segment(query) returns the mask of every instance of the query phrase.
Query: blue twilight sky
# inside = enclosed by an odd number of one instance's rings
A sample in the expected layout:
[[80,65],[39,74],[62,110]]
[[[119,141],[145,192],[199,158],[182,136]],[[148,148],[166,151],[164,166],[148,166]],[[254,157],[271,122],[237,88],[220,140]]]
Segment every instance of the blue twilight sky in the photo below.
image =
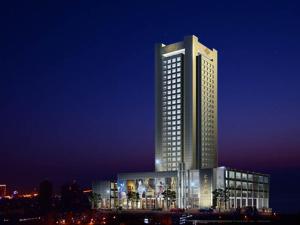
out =
[[0,183],[7,183],[10,189],[31,190],[44,178],[49,178],[56,186],[75,178],[84,186],[89,186],[91,180],[114,177],[117,172],[154,170],[154,46],[156,42],[170,43],[181,41],[184,36],[193,34],[199,37],[199,41],[208,47],[217,49],[219,53],[219,158],[220,164],[244,169],[271,173],[271,206],[282,211],[287,211],[300,200],[300,196],[293,186],[300,184],[298,172],[300,168],[300,93],[299,89],[300,83],[299,55],[300,49],[300,5],[295,1],[197,1],[1,1],[0,6],[0,127]]

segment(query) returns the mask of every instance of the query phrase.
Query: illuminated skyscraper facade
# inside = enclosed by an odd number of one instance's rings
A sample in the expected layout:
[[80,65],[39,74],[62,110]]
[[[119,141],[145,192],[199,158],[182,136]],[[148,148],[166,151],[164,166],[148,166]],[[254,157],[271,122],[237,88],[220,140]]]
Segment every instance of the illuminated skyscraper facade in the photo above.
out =
[[155,49],[156,107],[155,148],[155,159],[156,171],[178,171],[182,166],[185,170],[217,167],[217,60],[217,51],[214,49],[209,49],[199,42],[197,36],[186,36],[184,41],[168,45],[161,44],[157,44]]
[[[129,209],[137,208],[142,209],[165,208],[168,201],[163,193],[168,190],[176,194],[176,198],[172,200],[171,208],[203,208],[216,207],[213,194],[214,190],[222,190],[228,193],[228,201],[224,203],[225,208],[255,207],[259,210],[269,208],[269,193],[270,179],[269,175],[255,172],[237,170],[229,167],[218,167],[218,152],[217,95],[218,55],[216,49],[210,49],[201,44],[196,36],[186,36],[183,41],[168,45],[157,44],[155,50],[155,92],[156,96],[155,129],[155,172],[146,172],[124,173],[118,174],[117,182],[101,182],[93,187],[93,191],[106,197],[110,203],[102,207],[111,207],[115,208],[122,207]],[[128,193],[138,193],[139,201],[133,203],[132,199],[128,198]],[[113,186],[110,190],[109,185]]]

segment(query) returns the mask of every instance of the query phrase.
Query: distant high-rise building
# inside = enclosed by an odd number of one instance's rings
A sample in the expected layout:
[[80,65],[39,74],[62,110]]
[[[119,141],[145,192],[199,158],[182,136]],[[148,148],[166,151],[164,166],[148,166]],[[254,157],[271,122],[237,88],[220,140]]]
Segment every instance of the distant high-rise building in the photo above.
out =
[[0,197],[2,197],[6,196],[6,184],[0,184]]
[[217,139],[218,134],[217,123],[217,53],[216,49],[210,49],[199,42],[197,36],[186,36],[182,42],[167,45],[161,44],[157,44],[155,49],[156,99],[155,158],[156,171],[177,171],[183,164],[185,170],[217,167]]

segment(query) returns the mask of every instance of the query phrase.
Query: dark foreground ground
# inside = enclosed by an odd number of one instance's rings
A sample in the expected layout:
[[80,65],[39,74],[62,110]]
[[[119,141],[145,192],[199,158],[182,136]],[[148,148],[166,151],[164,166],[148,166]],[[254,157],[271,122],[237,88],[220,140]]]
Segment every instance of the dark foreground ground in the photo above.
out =
[[1,218],[0,224],[4,224],[9,225],[9,224],[32,225],[73,225],[77,224],[88,225],[96,225],[100,224],[115,225],[127,225],[150,224],[160,225],[183,224],[191,225],[204,224],[236,224],[262,224],[277,225],[300,224],[300,214],[290,215],[254,215],[221,214],[213,213],[201,213],[197,212],[191,213],[177,213],[154,211],[122,211],[118,212],[108,211],[89,211],[78,213],[71,213],[58,214],[53,212],[44,217],[13,218]]

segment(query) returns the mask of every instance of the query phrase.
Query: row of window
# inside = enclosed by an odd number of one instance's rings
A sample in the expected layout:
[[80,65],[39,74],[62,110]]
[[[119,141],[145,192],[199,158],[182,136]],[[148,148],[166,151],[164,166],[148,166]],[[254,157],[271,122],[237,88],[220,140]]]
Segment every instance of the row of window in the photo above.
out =
[[226,171],[225,175],[226,175],[227,178],[235,179],[246,180],[258,182],[263,183],[268,183],[268,178],[267,176],[263,176],[254,174],[249,174],[240,172],[230,171]]
[[202,60],[202,65],[212,68],[214,68],[214,65],[213,65],[205,60],[203,58]]
[[163,116],[163,121],[179,120],[181,119],[181,115],[176,115],[178,116]]
[[171,157],[164,159],[168,162],[176,162],[180,161],[181,158],[179,157]]
[[[173,119],[170,117],[163,117],[163,126],[169,125],[168,126],[172,125],[176,125],[176,124],[180,125],[181,124],[181,120],[179,119]],[[181,115],[179,115],[176,117],[181,117]],[[173,116],[171,117],[175,117],[177,116]],[[166,119],[169,118],[171,119]]]
[[163,131],[170,131],[181,130],[181,126],[174,126],[170,127],[163,127]]
[[174,137],[169,136],[168,137],[164,137],[163,140],[164,141],[169,140],[167,141],[172,141],[181,140],[181,136],[172,136]]
[[229,188],[243,189],[247,189],[264,190],[268,190],[268,184],[256,183],[251,183],[236,181],[237,182],[230,180],[228,181],[230,182],[226,182],[226,183]]
[[205,86],[211,85],[214,84],[214,80],[205,76],[202,78],[202,85]]
[[163,86],[163,90],[165,91],[166,90],[176,89],[177,88],[181,88],[181,83],[178,83],[176,84]]
[[168,100],[163,100],[162,104],[164,105],[162,106],[169,105],[180,104],[181,103],[181,99],[176,99],[178,100],[170,100],[166,101]]
[[204,66],[202,66],[202,71],[204,71],[208,73],[212,73],[213,75],[214,71],[214,70],[208,67]]
[[179,147],[166,147],[168,148],[164,147],[162,148],[163,152],[178,152],[176,153],[180,154],[181,149],[180,145]]
[[[180,112],[178,113],[181,113],[181,110],[180,110],[181,108],[181,104],[177,104],[176,102],[176,105],[172,105],[172,102],[169,103],[171,104],[168,103],[168,106],[163,106],[162,108],[164,113],[165,112],[167,111],[167,112],[171,110],[176,110],[176,108],[178,112],[179,110]],[[167,105],[167,103],[165,104],[163,105]],[[163,116],[165,116],[164,114]]]
[[268,193],[262,192],[250,192],[244,191],[240,192],[242,191],[231,192],[230,190],[229,195],[231,197],[235,197],[252,198],[267,198],[269,197]]
[[169,74],[181,72],[181,67],[177,67],[179,68],[169,69],[171,70],[165,70],[163,71],[163,75],[164,75],[168,74],[169,76]]
[[163,80],[167,80],[179,78],[181,77],[181,73],[177,73],[175,74],[167,75],[163,75]]
[[177,143],[175,140],[174,142],[170,142],[164,143],[162,145],[163,147],[174,146],[180,146],[181,145],[181,141],[177,141]]
[[181,62],[176,62],[178,63],[167,64],[169,65],[163,65],[163,70],[172,69],[172,68],[181,67]]
[[163,157],[165,157],[170,156],[168,157],[175,156],[180,156],[181,154],[181,152],[180,151],[176,152],[178,151],[172,151],[174,152],[163,153]]
[[169,85],[177,83],[180,83],[181,82],[181,78],[176,78],[178,79],[172,79],[165,81],[163,81],[163,85]]
[[163,64],[168,64],[172,63],[179,62],[181,61],[181,57],[179,56],[177,57],[175,57],[171,59],[163,60]]
[[172,132],[163,132],[163,136],[168,136],[181,135],[181,131],[176,131]]

